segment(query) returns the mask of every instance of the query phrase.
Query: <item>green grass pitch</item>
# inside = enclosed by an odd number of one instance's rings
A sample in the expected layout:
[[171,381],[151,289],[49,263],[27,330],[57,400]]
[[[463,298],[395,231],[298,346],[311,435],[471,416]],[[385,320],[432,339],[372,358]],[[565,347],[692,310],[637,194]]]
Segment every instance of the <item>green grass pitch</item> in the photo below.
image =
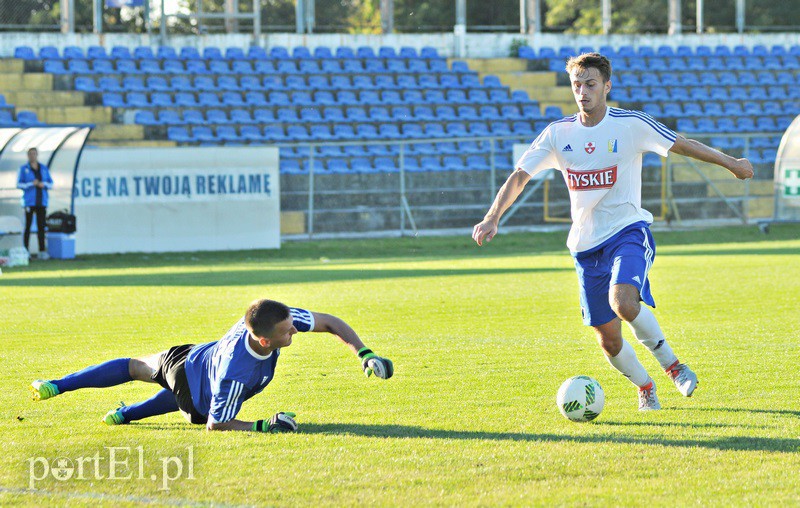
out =
[[[746,227],[686,232],[655,232],[659,252],[651,275],[657,315],[678,356],[699,373],[700,385],[692,399],[682,398],[641,345],[631,342],[658,384],[663,411],[639,414],[633,387],[607,364],[589,329],[580,324],[576,278],[562,233],[501,235],[483,249],[473,245],[468,237],[291,243],[276,252],[101,256],[7,270],[0,278],[0,438],[0,505],[137,505],[144,503],[295,506],[306,505],[599,505],[800,505],[800,227],[776,225],[768,236]],[[83,390],[38,403],[32,402],[26,387],[34,378],[53,378],[111,358],[149,354],[176,344],[216,340],[242,315],[247,303],[261,296],[344,317],[377,353],[393,359],[397,373],[389,382],[364,377],[356,358],[332,336],[302,333],[281,356],[275,379],[264,392],[244,404],[242,419],[265,418],[280,410],[297,412],[301,431],[294,435],[209,433],[174,414],[119,427],[106,427],[99,419],[120,401],[131,403],[153,395],[157,387],[135,382],[104,390]],[[576,425],[558,413],[554,398],[561,381],[578,373],[596,377],[606,392],[606,407],[596,422]],[[59,456],[74,468],[70,480],[55,479]],[[38,477],[45,468],[38,456],[53,470],[29,492],[31,466]],[[75,478],[77,460],[95,457],[79,479]],[[114,479],[108,479],[111,447],[117,461]]]

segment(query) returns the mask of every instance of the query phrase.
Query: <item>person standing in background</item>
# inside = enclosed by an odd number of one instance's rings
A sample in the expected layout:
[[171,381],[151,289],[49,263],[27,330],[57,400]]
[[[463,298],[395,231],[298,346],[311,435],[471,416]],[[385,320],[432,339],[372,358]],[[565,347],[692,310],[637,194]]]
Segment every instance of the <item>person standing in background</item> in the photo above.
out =
[[45,246],[45,230],[46,208],[48,204],[48,190],[53,188],[53,182],[48,167],[38,161],[38,149],[32,146],[27,153],[29,163],[21,165],[18,177],[17,187],[23,191],[23,205],[25,209],[25,220],[24,243],[25,248],[29,251],[29,241],[33,216],[35,213],[37,220],[37,233],[39,250],[38,259],[49,259]]

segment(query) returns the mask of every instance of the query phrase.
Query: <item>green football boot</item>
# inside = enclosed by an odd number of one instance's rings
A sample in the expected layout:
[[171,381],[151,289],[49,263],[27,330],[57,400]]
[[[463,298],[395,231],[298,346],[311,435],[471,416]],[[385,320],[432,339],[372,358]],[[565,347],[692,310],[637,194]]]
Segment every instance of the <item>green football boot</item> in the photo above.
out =
[[36,401],[45,400],[56,396],[60,393],[56,385],[46,380],[36,380],[31,384],[30,389],[33,394],[33,400]]
[[106,414],[102,419],[103,422],[108,425],[120,425],[126,423],[123,415],[120,410],[121,408],[126,406],[122,401],[119,408],[113,410],[109,410]]

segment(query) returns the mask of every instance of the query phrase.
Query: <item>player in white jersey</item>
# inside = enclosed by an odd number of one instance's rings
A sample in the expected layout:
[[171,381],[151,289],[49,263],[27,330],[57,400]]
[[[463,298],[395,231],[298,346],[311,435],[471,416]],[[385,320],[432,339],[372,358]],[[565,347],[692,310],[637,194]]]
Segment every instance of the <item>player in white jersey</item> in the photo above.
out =
[[639,410],[660,409],[654,382],[637,358],[633,348],[622,338],[621,321],[627,322],[636,338],[649,349],[684,396],[691,396],[697,384],[697,375],[679,361],[666,340],[653,313],[647,306],[655,307],[647,276],[655,255],[655,244],[649,229],[653,216],[641,207],[642,154],[653,151],[664,157],[671,152],[718,165],[727,169],[736,177],[743,180],[753,177],[753,167],[747,159],[736,159],[703,144],[677,134],[645,113],[607,107],[606,98],[611,89],[611,64],[607,58],[597,53],[587,53],[570,59],[566,66],[579,112],[575,115],[553,122],[540,134],[516,164],[516,168],[501,189],[483,221],[474,227],[473,238],[479,246],[496,235],[500,218],[516,199],[532,176],[553,167],[561,172],[570,194],[572,226],[566,243],[574,258],[579,280],[582,312],[585,324],[593,327],[601,347],[610,363],[639,388]]

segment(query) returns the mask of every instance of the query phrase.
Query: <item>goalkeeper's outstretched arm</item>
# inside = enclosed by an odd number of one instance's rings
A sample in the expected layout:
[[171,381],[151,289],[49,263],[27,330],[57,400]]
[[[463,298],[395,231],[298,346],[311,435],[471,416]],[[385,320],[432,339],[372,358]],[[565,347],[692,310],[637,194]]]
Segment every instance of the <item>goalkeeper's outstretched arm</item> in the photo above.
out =
[[368,377],[374,373],[378,377],[382,379],[389,379],[393,374],[393,363],[387,358],[377,356],[372,350],[365,346],[354,329],[343,320],[335,316],[328,314],[312,312],[314,319],[314,327],[313,332],[326,332],[332,334],[345,344],[360,358],[365,375]]

